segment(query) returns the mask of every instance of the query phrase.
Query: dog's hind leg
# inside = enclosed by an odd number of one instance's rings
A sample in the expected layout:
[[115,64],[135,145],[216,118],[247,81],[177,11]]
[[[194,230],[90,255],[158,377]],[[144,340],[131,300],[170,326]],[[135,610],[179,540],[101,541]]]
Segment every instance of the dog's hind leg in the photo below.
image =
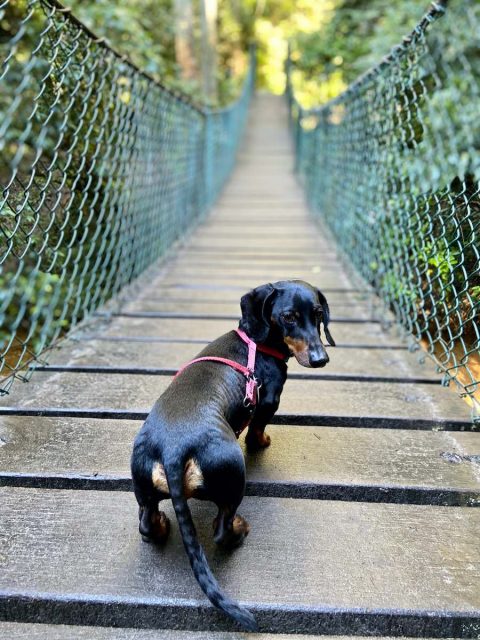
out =
[[158,500],[145,505],[139,506],[139,531],[142,537],[145,542],[152,542],[158,544],[164,544],[168,538],[170,530],[170,521],[166,514],[158,509]]
[[[150,473],[147,473],[143,465],[138,465],[135,460],[132,463],[132,475],[134,491],[139,507],[139,531],[144,541],[159,544],[165,543],[168,537],[170,530],[170,522],[165,513],[159,510],[158,505],[160,501],[169,497],[168,490],[168,486],[164,477],[160,472],[161,466],[154,464]],[[165,486],[161,483],[163,479]]]
[[229,506],[227,507],[219,507],[218,514],[213,523],[214,529],[214,540],[218,545],[230,549],[240,546],[250,531],[250,526],[244,518],[236,513],[236,508]]
[[226,548],[234,548],[240,545],[249,532],[250,527],[246,520],[236,512],[243,498],[245,489],[245,463],[242,451],[236,441],[230,441],[212,447],[203,454],[202,461],[202,467],[207,498],[211,500],[218,506],[218,514],[213,523],[214,529],[214,542]]

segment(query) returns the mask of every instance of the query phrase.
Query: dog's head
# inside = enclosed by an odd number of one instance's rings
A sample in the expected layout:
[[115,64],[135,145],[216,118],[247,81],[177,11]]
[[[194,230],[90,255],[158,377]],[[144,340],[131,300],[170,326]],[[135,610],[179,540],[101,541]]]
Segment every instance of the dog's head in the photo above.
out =
[[330,314],[327,300],[320,290],[305,282],[297,280],[262,285],[252,290],[241,298],[242,319],[239,326],[255,341],[259,343],[267,342],[273,345],[286,347],[303,367],[323,367],[328,363],[329,359],[321,339],[320,330],[322,323],[327,342],[332,346],[336,345],[328,329]]

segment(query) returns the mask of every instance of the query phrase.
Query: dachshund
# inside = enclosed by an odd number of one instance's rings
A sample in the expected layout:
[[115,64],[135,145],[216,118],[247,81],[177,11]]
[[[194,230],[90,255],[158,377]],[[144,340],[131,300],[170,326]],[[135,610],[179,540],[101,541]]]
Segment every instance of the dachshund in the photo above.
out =
[[238,330],[233,330],[213,341],[192,361],[184,367],[157,401],[135,439],[131,463],[134,491],[139,507],[139,530],[144,540],[160,544],[166,542],[170,527],[169,519],[158,507],[160,501],[171,498],[183,541],[195,578],[212,604],[248,630],[257,630],[256,620],[251,613],[224,594],[210,569],[198,539],[187,501],[191,497],[214,502],[219,509],[214,522],[214,542],[230,550],[241,544],[249,531],[249,523],[236,513],[245,492],[245,460],[237,439],[240,432],[247,427],[246,444],[250,452],[270,446],[270,436],[265,433],[265,428],[278,409],[281,394],[287,375],[287,360],[292,355],[304,367],[324,367],[329,360],[320,335],[322,323],[327,343],[336,346],[328,328],[330,313],[326,298],[317,288],[303,281],[293,280],[259,286],[241,298],[241,317]]

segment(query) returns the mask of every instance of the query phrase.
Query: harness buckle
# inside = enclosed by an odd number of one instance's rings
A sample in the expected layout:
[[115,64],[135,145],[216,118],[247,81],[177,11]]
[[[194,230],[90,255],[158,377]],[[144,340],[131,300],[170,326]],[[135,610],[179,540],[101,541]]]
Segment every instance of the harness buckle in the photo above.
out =
[[258,400],[258,392],[259,386],[258,381],[253,372],[249,372],[251,373],[247,377],[247,382],[246,393],[243,402],[244,407],[249,408],[254,407]]

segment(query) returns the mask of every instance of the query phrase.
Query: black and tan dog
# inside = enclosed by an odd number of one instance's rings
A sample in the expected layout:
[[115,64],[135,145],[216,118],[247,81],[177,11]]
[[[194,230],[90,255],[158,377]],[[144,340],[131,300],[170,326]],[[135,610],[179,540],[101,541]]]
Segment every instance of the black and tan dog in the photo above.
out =
[[171,498],[187,553],[196,579],[211,602],[247,629],[254,630],[257,625],[251,613],[223,594],[209,567],[196,533],[187,501],[191,497],[212,501],[218,506],[218,514],[214,522],[214,542],[229,548],[237,547],[249,532],[249,524],[235,512],[243,499],[245,487],[245,461],[237,439],[239,432],[248,424],[246,443],[250,450],[267,447],[271,442],[264,429],[278,409],[280,397],[287,375],[287,359],[293,354],[301,365],[308,367],[324,367],[329,360],[320,337],[321,323],[330,346],[335,344],[328,330],[329,310],[326,299],[319,290],[303,281],[283,281],[258,287],[241,298],[240,333],[231,331],[209,344],[198,356],[205,358],[223,358],[246,365],[249,347],[241,337],[242,333],[257,344],[253,378],[249,382],[258,384],[254,402],[246,401],[246,377],[236,369],[221,362],[208,360],[193,363],[180,373],[157,401],[135,440],[131,464],[135,493],[139,506],[140,532],[145,540],[163,543],[169,534],[169,520],[158,508],[159,501]]

